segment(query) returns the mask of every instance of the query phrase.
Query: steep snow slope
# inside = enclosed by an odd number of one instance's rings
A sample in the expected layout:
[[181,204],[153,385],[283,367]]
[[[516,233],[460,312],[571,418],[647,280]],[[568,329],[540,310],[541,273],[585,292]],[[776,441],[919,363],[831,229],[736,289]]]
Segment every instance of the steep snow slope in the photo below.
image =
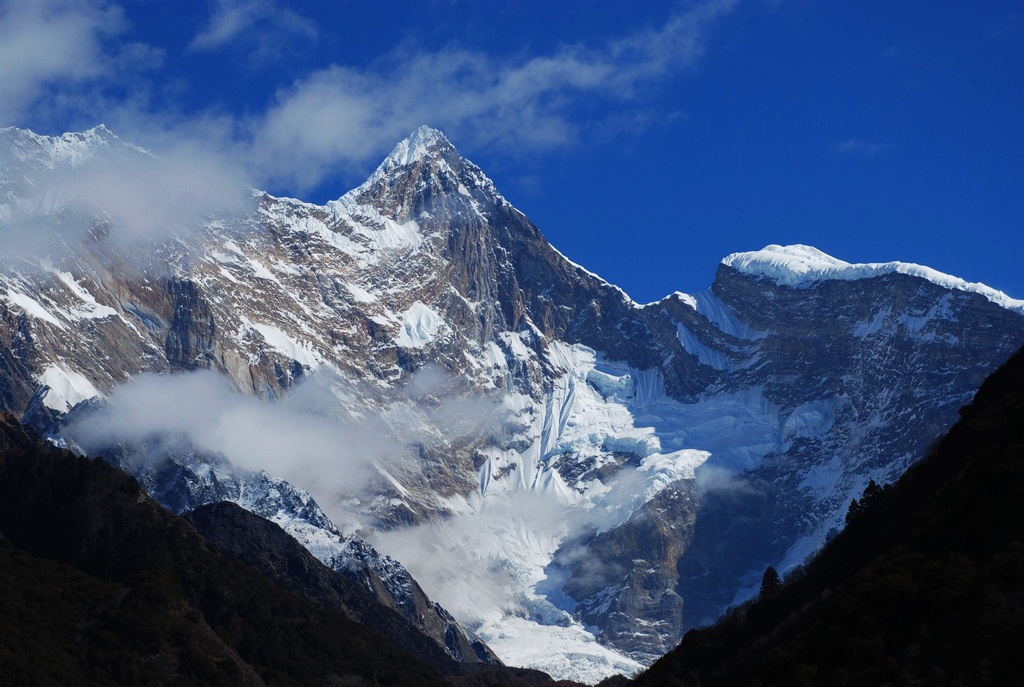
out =
[[[147,260],[128,260],[116,238],[126,219],[53,193],[53,173],[86,170],[117,139],[101,131],[52,139],[9,128],[0,203],[15,209],[2,217],[13,233],[45,226],[60,235],[48,259],[8,253],[0,279],[2,403],[42,426],[83,397],[108,395],[116,409],[119,384],[144,372],[218,371],[240,392],[271,400],[290,422],[242,422],[229,396],[208,408],[203,421],[253,434],[245,452],[216,433],[191,430],[191,442],[251,470],[261,442],[275,447],[264,467],[308,490],[345,532],[357,531],[407,566],[428,594],[486,640],[504,660],[590,681],[648,662],[675,644],[683,632],[751,593],[765,567],[792,568],[826,539],[868,480],[891,481],[949,426],[984,376],[1024,341],[1021,303],[989,289],[909,264],[851,265],[806,246],[775,247],[726,257],[710,290],[640,306],[615,287],[567,260],[439,132],[423,127],[401,143],[364,184],[324,207],[252,192],[250,205],[210,211],[192,232],[148,244]],[[322,559],[331,557],[339,533],[296,514],[300,501],[268,513],[290,527]],[[180,478],[214,495],[213,483],[244,482],[240,467],[211,471],[186,462]],[[315,427],[287,405],[300,397],[313,417],[328,417],[350,429],[307,450]],[[168,407],[157,425],[183,432]],[[151,158],[127,146],[120,154]]]

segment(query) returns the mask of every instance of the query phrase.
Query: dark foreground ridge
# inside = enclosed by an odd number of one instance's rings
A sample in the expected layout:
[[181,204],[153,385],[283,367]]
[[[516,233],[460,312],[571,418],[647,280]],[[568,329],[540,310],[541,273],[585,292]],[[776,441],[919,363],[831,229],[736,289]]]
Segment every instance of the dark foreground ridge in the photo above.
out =
[[891,487],[870,493],[851,510],[847,528],[781,590],[733,612],[712,627],[689,632],[678,646],[635,681],[641,685],[759,686],[780,685],[1024,685],[1024,521],[1024,349],[986,380],[972,403],[961,411],[961,419],[927,456]]
[[[445,656],[426,638],[411,638],[412,650],[431,652],[429,665],[348,616],[366,611],[366,603],[324,573],[318,562],[279,539],[280,530],[247,514],[239,520],[236,509],[226,508],[227,524],[216,524],[215,512],[197,514],[211,530],[240,527],[277,543],[265,559],[270,568],[283,565],[269,578],[248,565],[219,553],[189,522],[154,503],[131,477],[103,462],[80,458],[30,437],[10,414],[0,414],[0,684],[37,685],[425,685],[554,685],[544,673],[487,666],[466,669]],[[374,618],[366,621],[408,636],[399,618]]]

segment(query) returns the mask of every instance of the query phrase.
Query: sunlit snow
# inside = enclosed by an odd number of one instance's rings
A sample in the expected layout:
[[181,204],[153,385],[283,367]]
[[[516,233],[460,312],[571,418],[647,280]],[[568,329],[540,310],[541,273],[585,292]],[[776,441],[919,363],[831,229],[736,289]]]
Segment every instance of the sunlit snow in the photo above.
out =
[[896,261],[881,263],[849,263],[833,257],[813,247],[799,244],[786,246],[772,244],[758,251],[734,253],[723,259],[722,263],[747,274],[769,278],[781,285],[800,287],[820,280],[853,280],[898,273],[919,277],[946,288],[976,293],[1003,307],[1024,313],[1024,300],[1014,299],[999,291],[980,283],[973,283],[921,265]]
[[50,388],[43,398],[43,403],[49,408],[62,412],[66,412],[79,402],[102,395],[86,377],[75,371],[66,369],[56,365],[50,365],[39,376],[39,383]]
[[423,348],[449,329],[440,315],[421,302],[416,301],[409,309],[402,313],[400,329],[396,341],[397,345],[408,348]]

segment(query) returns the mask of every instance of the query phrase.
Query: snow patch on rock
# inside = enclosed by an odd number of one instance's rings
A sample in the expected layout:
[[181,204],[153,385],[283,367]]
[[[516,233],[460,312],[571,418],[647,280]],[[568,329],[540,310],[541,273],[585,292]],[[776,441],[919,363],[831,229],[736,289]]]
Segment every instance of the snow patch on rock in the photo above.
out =
[[322,366],[324,362],[321,356],[309,342],[298,341],[286,334],[283,330],[276,326],[264,323],[247,322],[246,323],[260,334],[268,346],[275,351],[309,369],[314,370]]
[[48,309],[36,300],[25,294],[9,288],[5,296],[6,300],[11,304],[19,308],[29,316],[46,322],[61,329],[65,328],[64,324],[59,321]]
[[395,340],[398,346],[406,348],[424,348],[445,333],[451,330],[441,316],[420,301],[416,301],[411,307],[401,314],[401,322],[399,334]]
[[39,383],[50,388],[42,399],[48,408],[61,412],[66,412],[79,402],[102,395],[88,379],[78,372],[55,365],[49,365],[38,377]]

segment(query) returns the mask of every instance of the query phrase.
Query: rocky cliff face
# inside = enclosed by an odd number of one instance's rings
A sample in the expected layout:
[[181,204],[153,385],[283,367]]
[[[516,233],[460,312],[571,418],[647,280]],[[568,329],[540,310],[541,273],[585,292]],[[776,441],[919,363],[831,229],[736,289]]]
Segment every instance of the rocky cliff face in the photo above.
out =
[[[365,184],[323,207],[253,192],[251,207],[209,214],[192,233],[155,246],[148,260],[127,262],[107,237],[120,229],[95,208],[39,199],[54,171],[72,159],[79,169],[118,141],[102,131],[51,139],[7,129],[2,216],[16,230],[28,220],[48,227],[103,226],[107,234],[61,232],[68,249],[45,259],[13,253],[3,257],[0,347],[3,405],[44,425],[83,399],[107,394],[142,371],[217,370],[245,395],[284,400],[303,379],[331,379],[332,413],[347,422],[370,419],[402,449],[397,456],[365,455],[373,478],[352,493],[316,492],[319,483],[304,484],[328,510],[407,563],[432,596],[479,632],[505,660],[587,679],[634,668],[672,647],[686,628],[706,621],[753,590],[766,566],[796,566],[842,524],[847,503],[871,480],[891,482],[950,425],[986,374],[1024,342],[1024,302],[909,264],[850,265],[803,246],[775,247],[726,257],[708,291],[640,306],[615,287],[567,260],[438,132],[423,127],[397,147]],[[148,486],[182,508],[202,502],[239,477],[168,454]]]
[[[574,599],[582,599],[586,620],[603,628],[615,645],[653,653],[669,647],[636,633],[615,634],[602,617],[682,618],[673,633],[711,621],[724,607],[753,593],[764,569],[771,564],[784,570],[799,564],[841,526],[846,507],[871,478],[885,484],[894,480],[952,423],[991,367],[976,363],[979,352],[1002,361],[1020,338],[1020,317],[975,292],[955,290],[917,276],[894,272],[861,279],[828,279],[788,286],[754,270],[744,272],[723,264],[711,290],[695,300],[713,318],[728,313],[716,332],[693,325],[693,311],[680,297],[663,302],[664,312],[686,327],[685,335],[701,363],[704,391],[683,404],[694,417],[681,423],[689,444],[712,451],[702,468],[706,480],[672,485],[657,500],[694,498],[698,504],[691,531],[674,531],[670,524],[655,530],[682,548],[644,574],[633,573],[616,581],[577,574],[570,579]],[[619,553],[606,533],[590,544],[594,554],[627,566],[630,554]],[[643,589],[672,590],[666,597],[681,599],[682,614],[661,614],[662,599],[644,597]],[[657,518],[648,518],[617,529],[649,530]]]

